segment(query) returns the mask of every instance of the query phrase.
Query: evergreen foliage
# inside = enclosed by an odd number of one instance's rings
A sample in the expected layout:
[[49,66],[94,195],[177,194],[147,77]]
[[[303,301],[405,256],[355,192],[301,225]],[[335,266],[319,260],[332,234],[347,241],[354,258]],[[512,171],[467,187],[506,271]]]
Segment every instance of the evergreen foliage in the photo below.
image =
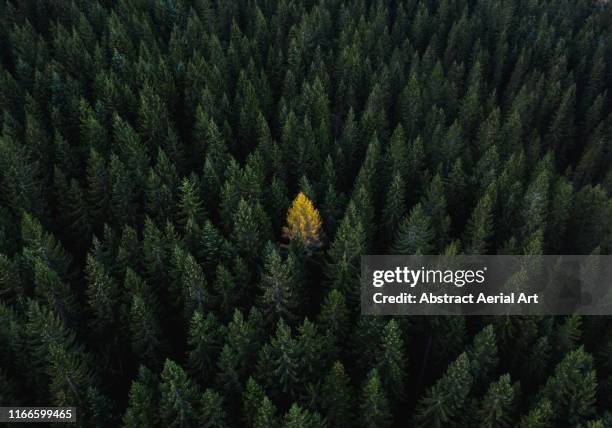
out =
[[612,2],[601,0],[552,1],[536,0],[258,0],[117,0],[0,1],[0,405],[77,406],[78,427],[380,427],[496,427],[611,426],[612,404],[612,317],[433,317],[425,319],[360,316],[361,255],[372,254],[609,254],[612,250],[612,24]]

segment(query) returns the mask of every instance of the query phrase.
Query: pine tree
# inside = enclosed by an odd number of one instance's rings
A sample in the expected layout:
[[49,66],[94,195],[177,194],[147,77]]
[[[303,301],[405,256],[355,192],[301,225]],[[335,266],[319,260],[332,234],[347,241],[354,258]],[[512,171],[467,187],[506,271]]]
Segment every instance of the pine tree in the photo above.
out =
[[392,178],[387,194],[385,206],[383,210],[383,220],[385,225],[387,240],[389,241],[394,237],[401,219],[404,216],[406,208],[404,185],[401,174],[396,171]]
[[264,271],[262,274],[260,288],[263,292],[261,299],[264,313],[273,318],[282,317],[287,319],[291,318],[297,305],[297,294],[294,288],[294,275],[291,257],[284,261],[272,243],[268,243],[267,250],[267,254],[264,261]]
[[566,355],[556,368],[554,374],[549,378],[539,394],[540,400],[549,400],[552,404],[556,420],[563,420],[573,424],[585,422],[595,414],[595,396],[597,388],[597,381],[593,365],[593,358],[581,347]]
[[392,422],[392,416],[387,397],[385,396],[379,375],[376,369],[372,369],[368,374],[363,386],[362,391],[360,407],[360,418],[362,426],[368,428],[381,428],[390,427]]
[[247,428],[253,426],[258,412],[264,398],[267,398],[264,391],[254,379],[251,376],[247,381],[242,400],[243,402],[243,413]]
[[359,274],[358,262],[365,248],[365,239],[363,227],[360,220],[354,204],[350,202],[344,217],[339,227],[335,238],[328,251],[329,259],[327,266],[327,274],[333,288],[336,288],[344,292],[346,297],[350,295],[349,300],[353,299],[356,292],[356,287],[355,283]]
[[243,383],[254,368],[256,361],[253,356],[259,354],[263,338],[263,318],[260,312],[252,308],[246,321],[240,310],[235,310],[233,318],[227,327],[226,342],[223,347],[217,362],[218,369],[217,378],[218,385],[222,385],[226,396],[238,396],[243,389]]
[[[55,271],[50,268],[47,264],[37,257],[34,261],[34,284],[36,294],[48,304],[59,315],[63,322],[69,325],[74,324],[77,319],[76,297],[68,285],[63,282]],[[11,273],[6,272],[7,276]]]
[[261,248],[262,242],[266,235],[263,225],[257,215],[256,209],[249,203],[241,198],[234,216],[234,220],[233,225],[232,240],[238,251],[249,259],[253,258],[258,253]]
[[494,226],[493,221],[493,210],[495,202],[495,188],[491,185],[484,196],[479,200],[470,217],[466,226],[466,235],[465,240],[466,254],[486,254],[490,246],[489,241],[491,240]]
[[434,235],[434,247],[439,249],[443,247],[447,240],[450,223],[450,218],[447,213],[447,205],[443,182],[440,175],[436,175],[432,180],[422,200],[423,210],[431,220],[431,223]]
[[338,358],[350,326],[349,317],[349,311],[346,304],[346,300],[341,291],[333,289],[329,292],[322,305],[317,324],[324,335],[325,348],[326,352],[325,356],[331,361]]
[[222,336],[225,330],[223,326],[220,325],[215,316],[210,312],[205,318],[200,310],[196,310],[193,314],[189,326],[187,342],[188,344],[188,365],[191,371],[197,376],[204,379],[211,379],[215,366],[216,358],[221,350],[222,340]]
[[49,387],[49,392],[52,399],[52,403],[57,406],[67,406],[71,403],[75,403],[82,402],[84,394],[88,387],[93,381],[92,374],[87,361],[78,353],[73,352],[73,350],[57,344],[53,343],[48,347],[47,366],[46,370],[50,378]]
[[198,423],[202,424],[207,427],[214,428],[224,428],[228,426],[226,421],[227,417],[225,410],[224,411],[223,399],[219,393],[211,389],[207,389],[202,396],[201,415],[198,419]]
[[498,381],[490,385],[477,412],[478,425],[485,427],[505,427],[512,426],[513,413],[518,397],[519,389],[518,384],[511,385],[510,375],[507,374],[500,377]]
[[159,385],[160,398],[159,405],[161,420],[164,425],[170,427],[181,427],[197,425],[197,404],[198,388],[194,385],[180,366],[171,360],[166,359],[161,376],[161,381]]
[[276,412],[277,412],[276,408],[272,402],[268,398],[264,396],[261,402],[261,404],[256,413],[255,418],[253,424],[253,428],[273,428],[278,427]]
[[133,354],[137,360],[143,361],[152,367],[156,367],[160,362],[159,355],[160,351],[163,347],[163,339],[161,335],[161,330],[157,316],[157,309],[155,304],[151,302],[151,298],[146,299],[141,295],[136,292],[133,295],[130,312],[130,321],[131,343]]
[[410,212],[410,213],[402,222],[399,226],[393,246],[391,248],[392,254],[419,254],[424,255],[431,254],[434,249],[434,241],[435,237],[431,221],[419,202]]
[[498,348],[497,348],[495,331],[492,325],[488,325],[475,336],[471,347],[466,351],[470,361],[470,367],[474,382],[474,389],[477,391],[484,391],[485,386],[492,380],[491,377],[498,364]]
[[442,427],[457,420],[461,417],[470,389],[472,381],[472,376],[470,372],[470,363],[466,354],[463,353],[453,362],[449,366],[445,374],[431,387],[426,392],[419,401],[415,410],[414,423],[418,426]]
[[123,428],[135,428],[145,426],[153,426],[157,424],[159,416],[158,409],[157,381],[154,375],[144,366],[139,366],[137,379],[133,381],[130,388],[128,406],[126,412],[123,417]]
[[321,393],[321,406],[325,413],[326,420],[333,426],[351,426],[353,418],[352,405],[354,398],[354,393],[351,386],[350,378],[346,373],[344,367],[340,361],[336,361],[323,382]]
[[298,404],[294,403],[284,418],[283,428],[321,428],[325,426],[322,419],[318,413],[311,413],[310,411],[302,409]]
[[398,323],[392,319],[386,325],[383,330],[380,350],[377,356],[377,362],[376,366],[389,397],[393,397],[392,401],[396,400],[400,400],[404,393],[405,384],[406,360],[406,356],[404,352],[404,344]]
[[311,200],[301,191],[294,200],[287,214],[287,227],[283,227],[283,235],[290,240],[298,239],[302,241],[305,247],[309,252],[317,249],[322,245],[321,238],[321,231],[322,222],[319,212],[315,209]]
[[190,253],[177,245],[172,252],[172,258],[173,294],[176,300],[173,302],[177,308],[183,306],[185,320],[189,320],[196,310],[204,311],[210,303],[210,293],[208,289],[206,278],[201,267]]
[[299,368],[299,354],[298,343],[292,336],[291,328],[281,319],[278,321],[275,335],[271,340],[269,344],[264,345],[261,351],[258,364],[262,377],[268,385],[267,386],[273,390],[287,394],[291,397],[295,397],[298,388]]
[[92,322],[95,331],[103,337],[107,337],[114,327],[117,320],[117,308],[119,296],[119,292],[114,279],[110,276],[105,267],[90,254],[87,258],[86,270],[87,278],[87,286],[86,293],[89,305],[94,315]]
[[554,417],[554,413],[551,402],[548,400],[542,400],[527,414],[522,417],[518,426],[521,428],[545,428],[553,426]]

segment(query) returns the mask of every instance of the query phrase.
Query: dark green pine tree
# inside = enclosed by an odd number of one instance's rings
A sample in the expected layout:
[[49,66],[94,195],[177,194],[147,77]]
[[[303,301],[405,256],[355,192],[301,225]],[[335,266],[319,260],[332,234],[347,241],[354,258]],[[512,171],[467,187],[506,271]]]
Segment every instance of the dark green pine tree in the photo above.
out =
[[491,246],[491,241],[494,229],[493,217],[496,195],[495,185],[490,185],[483,197],[479,200],[470,217],[466,226],[464,241],[465,254],[487,254],[488,250]]
[[595,415],[595,405],[597,386],[596,372],[593,367],[593,357],[581,347],[566,355],[557,366],[553,375],[549,377],[546,383],[538,395],[540,404],[543,400],[549,400],[552,404],[556,421],[566,421],[572,424],[584,423]]
[[[234,309],[240,300],[241,293],[239,288],[237,286],[236,278],[224,265],[219,264],[216,269],[213,287],[215,293],[214,297],[216,301],[214,305],[218,310],[223,319],[230,319]],[[237,259],[238,263],[240,260],[238,257]]]
[[326,426],[323,420],[318,413],[303,409],[295,402],[290,408],[284,419],[282,426],[284,428],[322,428]]
[[435,175],[431,181],[421,203],[424,211],[430,219],[432,228],[434,235],[434,249],[441,250],[445,245],[447,241],[450,224],[450,218],[447,212],[447,206],[446,195],[443,182],[440,175]]
[[[36,295],[54,310],[66,325],[74,325],[78,318],[77,302],[76,297],[68,285],[61,280],[56,272],[52,269],[41,259],[38,256],[34,261],[34,283]],[[7,281],[10,277],[10,272],[3,272],[2,276],[6,275]]]
[[435,246],[435,233],[433,228],[431,219],[425,211],[420,203],[419,203],[412,208],[409,214],[400,224],[397,230],[395,240],[391,248],[392,254],[416,254],[425,255],[433,253]]
[[184,371],[178,364],[171,360],[166,359],[161,376],[161,380],[159,384],[159,391],[160,395],[159,406],[161,421],[164,426],[176,428],[182,427],[195,426],[198,424],[198,389],[188,377]]
[[197,178],[193,177],[186,177],[183,180],[179,188],[178,219],[183,228],[185,228],[190,220],[197,225],[202,222],[203,214],[202,202],[199,195],[200,190],[197,182]]
[[266,233],[266,223],[267,219],[263,210],[259,204],[255,206],[241,198],[236,211],[233,216],[233,231],[231,237],[239,253],[249,260],[253,259],[259,252],[265,239],[270,235]]
[[[73,330],[66,328],[64,324],[54,312],[48,308],[31,300],[27,302],[26,319],[24,330],[26,348],[29,354],[30,367],[37,367],[47,374],[49,396],[44,398],[49,399],[57,406],[67,406],[71,403],[82,403],[82,399],[87,388],[94,380],[87,356],[76,342],[76,336]],[[39,386],[46,389],[44,384]]]
[[324,363],[321,357],[324,344],[323,338],[319,333],[316,324],[305,318],[303,323],[298,327],[296,339],[299,369],[298,370],[298,382],[297,386],[299,390],[303,391],[305,386],[316,378],[317,374],[323,371]]
[[258,383],[251,377],[247,381],[242,397],[243,420],[248,428],[253,427],[257,414],[261,407],[263,399],[267,398],[264,391]]
[[337,359],[340,355],[344,343],[350,327],[349,309],[348,309],[344,295],[338,290],[331,290],[325,299],[322,305],[317,324],[319,328],[324,336],[324,357],[331,361]]
[[282,318],[278,321],[275,336],[261,350],[258,363],[258,370],[261,374],[260,379],[266,383],[267,389],[273,391],[277,394],[288,394],[289,397],[296,397],[299,385],[297,380],[301,378],[300,367],[300,354],[299,345],[296,339],[292,337],[291,329]]
[[229,426],[227,423],[227,416],[225,410],[222,396],[217,392],[211,389],[207,389],[204,393],[201,400],[202,401],[200,415],[198,419],[198,424],[212,428],[225,428]]
[[203,380],[212,379],[216,361],[221,349],[225,327],[219,323],[214,314],[209,312],[205,318],[201,311],[197,310],[193,314],[189,325],[187,341],[188,345],[188,366],[191,372],[195,377]]
[[177,245],[172,252],[172,257],[171,276],[173,277],[172,286],[172,293],[175,300],[172,302],[176,308],[183,308],[184,316],[185,320],[190,320],[194,312],[197,310],[205,311],[211,302],[210,296],[205,275],[202,268],[190,253]]
[[111,185],[109,172],[104,158],[96,151],[93,148],[90,152],[87,168],[87,182],[88,186],[87,193],[87,197],[90,206],[89,211],[95,224],[102,224],[109,217],[110,209]]
[[75,403],[83,403],[84,392],[87,391],[88,386],[93,384],[94,380],[93,375],[88,362],[82,354],[59,344],[53,343],[49,345],[47,357],[47,366],[46,371],[49,376],[49,391],[52,403],[56,406],[68,406]]
[[275,406],[268,398],[269,397],[264,396],[258,409],[255,415],[252,427],[255,428],[277,428],[279,425],[278,421],[277,410]]
[[431,427],[443,427],[453,423],[461,418],[470,390],[472,382],[472,376],[470,370],[470,363],[466,354],[464,352],[453,362],[449,366],[445,374],[432,386],[427,390],[417,404],[414,415],[414,422],[416,426]]
[[331,426],[351,426],[354,418],[353,407],[355,396],[349,377],[340,361],[336,361],[333,365],[330,371],[324,380],[321,391],[321,405],[326,419]]
[[522,417],[518,426],[520,428],[546,428],[554,426],[554,413],[552,403],[548,400],[542,400],[528,413]]
[[500,377],[498,381],[491,384],[481,403],[477,413],[478,426],[487,427],[500,427],[500,428],[513,426],[514,414],[515,407],[518,401],[519,387],[519,383],[512,385],[510,375],[507,374]]
[[392,423],[392,415],[387,397],[386,396],[378,373],[376,369],[372,369],[368,374],[362,388],[360,408],[360,425],[366,428],[389,428]]
[[130,327],[132,351],[136,361],[141,361],[152,367],[156,367],[161,363],[160,354],[164,347],[164,343],[158,316],[158,312],[157,305],[152,296],[147,297],[138,292],[134,292],[131,304],[130,313]]
[[355,297],[358,289],[359,261],[362,254],[365,248],[365,233],[358,213],[354,204],[351,202],[348,207],[328,252],[329,258],[327,265],[327,275],[331,283],[332,288],[336,288],[343,292],[351,302]]
[[405,391],[405,377],[407,369],[407,356],[404,351],[404,343],[399,325],[393,318],[385,326],[382,332],[381,345],[377,358],[376,367],[389,397],[391,402],[396,402],[401,400]]
[[467,352],[470,362],[470,367],[473,378],[474,390],[478,392],[484,392],[486,387],[492,380],[492,376],[498,365],[498,351],[494,327],[489,324],[474,337],[472,345],[468,348]]
[[295,282],[294,277],[293,259],[291,255],[285,260],[283,260],[276,248],[272,243],[268,243],[266,250],[266,255],[264,261],[264,270],[261,277],[260,288],[262,292],[261,299],[261,303],[264,314],[271,320],[274,321],[280,317],[287,319],[293,318],[298,301],[297,300],[298,295],[294,287]]
[[88,304],[93,315],[92,324],[93,329],[102,337],[111,338],[113,330],[117,321],[117,315],[119,296],[119,291],[116,283],[107,270],[93,255],[88,254],[86,264],[87,285],[86,294]]
[[239,397],[248,375],[252,373],[257,360],[253,356],[258,354],[264,339],[263,328],[264,324],[263,317],[257,309],[252,308],[247,319],[236,309],[232,320],[227,327],[226,340],[217,362],[218,369],[217,374],[217,384],[223,389],[225,397]]
[[153,373],[144,366],[140,366],[138,372],[137,378],[132,382],[129,393],[129,398],[127,410],[123,417],[122,424],[123,428],[135,428],[145,426],[156,426],[159,422],[159,410],[158,381]]
[[383,211],[383,220],[386,232],[386,241],[391,242],[396,233],[401,219],[404,215],[406,210],[406,194],[402,177],[402,174],[398,171],[396,171],[393,176],[389,187],[387,193],[385,205]]
[[230,245],[220,232],[208,218],[204,223],[201,229],[201,235],[198,254],[200,258],[204,263],[205,267],[210,270],[214,269],[217,264],[225,262],[231,253],[232,252]]

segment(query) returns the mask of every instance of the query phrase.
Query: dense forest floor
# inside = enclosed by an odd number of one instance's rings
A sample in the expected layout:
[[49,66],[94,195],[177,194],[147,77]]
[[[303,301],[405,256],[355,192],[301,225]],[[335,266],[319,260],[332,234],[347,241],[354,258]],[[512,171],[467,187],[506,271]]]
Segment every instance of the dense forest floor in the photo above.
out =
[[438,427],[461,426],[514,427],[612,427],[612,317],[365,317],[359,312],[359,275],[361,254],[611,254],[612,243],[612,7],[606,2],[583,0],[124,0],[1,0],[0,13],[0,405],[76,406],[79,426],[90,427]]

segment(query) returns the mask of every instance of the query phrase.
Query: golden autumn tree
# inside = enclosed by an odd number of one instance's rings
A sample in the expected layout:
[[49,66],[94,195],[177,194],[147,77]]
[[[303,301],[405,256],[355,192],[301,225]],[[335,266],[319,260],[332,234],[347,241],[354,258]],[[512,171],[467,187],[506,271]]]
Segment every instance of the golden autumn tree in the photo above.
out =
[[322,246],[322,221],[319,212],[314,206],[311,200],[301,191],[294,200],[288,211],[287,218],[287,226],[283,227],[283,236],[291,241],[298,239],[302,241],[306,250],[310,252]]

